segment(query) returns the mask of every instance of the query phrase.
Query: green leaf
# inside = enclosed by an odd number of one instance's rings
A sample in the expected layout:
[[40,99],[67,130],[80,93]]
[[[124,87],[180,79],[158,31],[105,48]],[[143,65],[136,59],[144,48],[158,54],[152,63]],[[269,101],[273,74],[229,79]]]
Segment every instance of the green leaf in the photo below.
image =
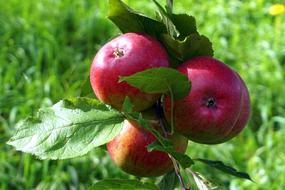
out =
[[8,143],[13,146],[18,150],[35,155],[41,159],[62,159],[71,158],[84,155],[94,148],[102,145],[110,141],[118,134],[122,127],[122,123],[124,119],[123,115],[117,111],[94,99],[84,98],[65,99],[51,107],[40,109],[35,117],[30,117],[19,123],[17,127],[17,131]]
[[173,144],[167,145],[168,146],[163,146],[158,142],[156,141],[152,143],[147,146],[147,150],[150,152],[156,150],[156,151],[160,151],[168,153],[168,152],[173,150]]
[[198,34],[197,28],[196,25],[196,21],[194,17],[186,14],[174,14],[172,13],[171,2],[168,2],[168,3],[165,11],[163,8],[156,0],[153,0],[158,9],[159,18],[158,18],[166,27],[168,33],[174,40],[178,39],[183,40],[188,36],[191,34]]
[[181,62],[187,61],[187,60],[197,56],[213,56],[213,53],[212,44],[207,37],[194,33],[196,34],[191,34],[188,36],[182,41],[173,39],[170,35],[164,34],[162,36],[162,41],[165,46],[166,46],[169,53]]
[[125,4],[120,0],[109,0],[109,10],[108,17],[123,33],[132,32],[140,32],[148,34],[154,36],[158,37],[161,33],[166,33],[166,29],[163,23],[159,22],[133,10]]
[[177,186],[179,182],[175,172],[173,171],[171,172],[170,172],[163,176],[163,177],[158,184],[158,188],[161,190],[174,190],[176,186]]
[[176,67],[183,62],[193,57],[200,56],[213,56],[213,52],[212,45],[208,38],[198,33],[197,30],[195,18],[186,14],[173,14],[169,7],[167,12],[156,0],[153,0],[158,9],[159,21],[152,19],[140,13],[136,12],[129,7],[120,0],[109,0],[109,12],[108,17],[123,33],[132,32],[140,32],[148,34],[153,36],[160,40],[165,46],[170,55],[171,61],[172,66]]
[[130,98],[127,96],[126,96],[124,101],[123,104],[123,112],[127,113],[131,113],[133,109],[133,104],[131,102]]
[[137,180],[119,179],[104,179],[106,180],[102,180],[96,183],[88,189],[91,190],[158,190],[158,188],[153,184],[149,183],[145,183]]
[[187,168],[194,164],[193,160],[187,155],[179,152],[174,151],[172,147],[164,147],[156,141],[152,143],[147,146],[147,150],[151,152],[152,151],[157,150],[155,151],[160,151],[165,152],[169,154],[178,161],[178,162],[183,168]]
[[174,39],[179,37],[180,33],[179,32],[176,28],[176,27],[172,21],[171,19],[171,15],[167,13],[161,5],[155,0],[153,0],[153,1],[157,7],[158,8],[159,18],[157,19],[161,20],[162,24],[163,22],[167,30],[167,33],[171,35],[170,36],[174,38]]
[[165,147],[173,147],[173,143],[168,139],[162,136],[161,132],[150,126],[150,125],[149,121],[143,118],[141,113],[140,115],[139,113],[139,117],[133,118],[134,119],[139,123],[139,125],[143,127],[153,134],[160,143]]
[[219,161],[215,161],[203,159],[195,159],[195,161],[198,161],[203,163],[209,166],[219,170],[225,173],[241,178],[245,179],[250,180],[252,181],[251,177],[249,176],[250,175],[244,172],[240,172],[238,171],[234,168],[230,166],[224,164],[223,162]]
[[162,67],[159,68],[154,68],[150,69],[140,72],[136,73],[133,75],[124,77],[120,77],[120,82],[125,81],[131,85],[147,93],[160,93],[169,94],[171,90],[173,94],[174,99],[177,100],[182,98],[188,95],[191,87],[190,82],[187,77],[178,71],[174,69]]
[[174,151],[170,152],[169,151],[170,155],[171,155],[175,158],[182,167],[182,168],[186,169],[184,168],[188,168],[195,163],[193,161],[188,155],[178,152],[172,152]]
[[[163,146],[168,147],[172,147],[173,145],[173,143],[168,139],[164,137],[161,133],[161,131],[159,131],[156,129],[152,127],[151,128],[150,122],[149,120],[144,118],[142,113],[136,112],[129,112],[128,107],[131,106],[133,107],[129,99],[127,97],[124,102],[125,105],[122,107],[126,107],[124,109],[124,114],[127,118],[127,119],[136,121],[137,123],[148,131],[156,137],[156,138]],[[148,111],[145,111],[144,114],[147,115],[148,113]],[[152,110],[148,110],[150,111]]]
[[179,32],[180,34],[178,39],[183,40],[188,36],[192,34],[198,34],[196,25],[196,21],[194,17],[186,14],[173,14],[172,13],[171,18],[173,22],[173,23]]

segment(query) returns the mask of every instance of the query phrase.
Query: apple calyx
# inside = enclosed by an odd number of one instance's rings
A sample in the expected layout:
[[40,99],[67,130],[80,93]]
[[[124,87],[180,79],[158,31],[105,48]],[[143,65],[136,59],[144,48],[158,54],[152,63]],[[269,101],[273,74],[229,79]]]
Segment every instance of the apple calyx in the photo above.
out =
[[123,56],[124,56],[124,51],[118,48],[116,48],[114,52],[113,53],[113,54],[115,58],[119,58]]
[[206,107],[209,108],[216,108],[217,106],[216,100],[212,97],[211,97],[207,99],[206,102]]

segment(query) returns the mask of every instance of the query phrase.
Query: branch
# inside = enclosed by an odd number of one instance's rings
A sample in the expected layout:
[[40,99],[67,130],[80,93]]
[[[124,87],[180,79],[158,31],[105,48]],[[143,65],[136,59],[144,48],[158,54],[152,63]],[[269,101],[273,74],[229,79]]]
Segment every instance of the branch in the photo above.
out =
[[173,11],[173,0],[167,0],[167,4],[166,9],[167,7],[167,11],[170,15]]
[[[160,125],[163,131],[165,137],[167,138],[169,135],[169,133],[166,126],[165,125],[166,120],[165,117],[164,112],[161,101],[159,99],[156,103],[156,107],[155,108],[157,117],[159,118]],[[191,188],[186,187],[185,183],[184,182],[183,177],[181,176],[179,164],[177,162],[170,154],[168,154],[173,164],[175,172],[179,180],[182,190],[191,190]]]

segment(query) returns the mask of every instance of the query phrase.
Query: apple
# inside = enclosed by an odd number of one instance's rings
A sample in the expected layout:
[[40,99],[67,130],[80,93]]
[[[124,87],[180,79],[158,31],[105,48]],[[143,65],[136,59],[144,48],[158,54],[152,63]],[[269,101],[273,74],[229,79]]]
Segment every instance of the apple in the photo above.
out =
[[242,84],[242,95],[243,99],[242,102],[242,106],[240,114],[238,119],[234,126],[230,132],[227,136],[225,140],[225,141],[229,140],[234,137],[238,135],[243,129],[246,125],[250,117],[250,111],[251,113],[250,104],[250,99],[249,92],[247,88],[245,83],[242,78],[238,75]]
[[[117,166],[127,173],[137,176],[145,177],[158,176],[162,175],[172,170],[173,166],[172,162],[167,153],[157,151],[147,152],[147,146],[157,140],[153,135],[138,124],[135,121],[125,120],[121,132],[111,141],[107,145],[107,149],[111,158]],[[174,134],[168,138],[173,142],[174,149],[179,152],[183,152],[184,153],[187,147],[188,141],[183,135]],[[150,120],[151,126],[157,129],[161,128],[158,120]]]
[[[175,130],[185,136],[192,141],[205,144],[216,144],[224,142],[236,136],[245,126],[249,118],[250,108],[249,94],[245,84],[237,73],[224,63],[211,57],[204,56],[200,56],[187,61],[178,67],[179,71],[187,76],[192,85],[189,95],[180,100],[174,102],[174,116]],[[165,113],[169,121],[170,115],[170,98],[166,96],[165,103]]]
[[128,76],[147,69],[161,67],[168,67],[169,65],[168,56],[166,51],[160,43],[154,38],[141,33],[126,33],[121,35],[107,43],[98,51],[91,65],[90,74],[90,80],[93,91],[99,100],[114,107],[119,110],[121,110],[125,97],[128,96],[134,106],[134,111],[141,111],[151,107],[160,96],[160,94],[150,94],[144,93],[138,89],[129,85],[125,82],[119,82],[119,76]]

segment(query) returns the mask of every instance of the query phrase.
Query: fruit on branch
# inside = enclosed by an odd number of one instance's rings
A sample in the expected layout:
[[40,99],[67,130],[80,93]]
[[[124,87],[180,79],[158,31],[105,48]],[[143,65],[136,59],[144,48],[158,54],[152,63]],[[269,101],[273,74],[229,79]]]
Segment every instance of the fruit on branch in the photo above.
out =
[[[107,148],[110,155],[115,164],[120,167],[123,171],[136,176],[148,177],[153,176],[159,176],[165,174],[173,169],[173,165],[171,160],[167,154],[163,152],[157,151],[148,152],[146,147],[157,139],[149,132],[144,129],[136,123],[126,120],[125,119],[123,128],[120,134],[107,144]],[[174,145],[174,149],[179,152],[185,152],[187,145],[188,140],[184,137],[175,133],[170,139],[171,139]],[[157,122],[152,125],[158,125]]]
[[[147,177],[154,176],[159,176],[164,174],[172,170],[173,166],[172,162],[167,153],[157,151],[147,152],[147,146],[157,140],[152,134],[142,127],[133,121],[125,120],[121,132],[111,141],[107,145],[107,149],[114,163],[118,166],[124,171],[130,174],[137,176]],[[187,147],[188,141],[183,135],[173,134],[169,139],[173,142],[174,148],[176,151],[184,153]],[[158,129],[160,128],[158,120],[151,120],[151,127]]]
[[151,107],[160,96],[160,94],[149,94],[141,92],[140,90],[124,82],[119,83],[119,76],[128,76],[147,69],[159,67],[169,67],[168,57],[166,51],[156,39],[141,33],[126,33],[110,41],[101,48],[96,55],[91,66],[90,73],[90,79],[91,85],[98,99],[105,103],[110,105],[119,110],[121,110],[123,102],[126,96],[128,96],[134,106],[134,111],[141,111]]
[[225,140],[229,140],[239,134],[243,129],[246,125],[249,119],[250,115],[250,99],[248,90],[245,83],[241,77],[237,74],[239,77],[242,84],[242,95],[243,99],[242,102],[241,111],[237,121]]
[[[249,94],[246,85],[238,74],[225,64],[211,57],[202,56],[191,59],[179,66],[178,69],[181,73],[185,74],[191,82],[192,86],[189,95],[180,100],[174,102],[174,112],[175,130],[195,142],[206,144],[215,144],[224,142],[236,136],[245,126],[249,118],[250,112],[250,105]],[[170,118],[170,98],[166,96],[165,103],[165,113],[167,118]]]

